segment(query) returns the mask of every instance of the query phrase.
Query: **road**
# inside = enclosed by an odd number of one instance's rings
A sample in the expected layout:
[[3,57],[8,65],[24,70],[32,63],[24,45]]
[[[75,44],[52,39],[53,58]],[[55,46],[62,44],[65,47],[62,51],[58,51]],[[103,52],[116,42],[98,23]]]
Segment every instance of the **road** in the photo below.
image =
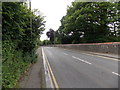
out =
[[89,54],[83,52],[70,50],[54,47],[43,47],[44,54],[45,54],[50,65],[51,69],[52,70],[55,81],[59,88],[118,88],[118,77],[120,76],[118,73],[118,60],[116,59],[105,57]]

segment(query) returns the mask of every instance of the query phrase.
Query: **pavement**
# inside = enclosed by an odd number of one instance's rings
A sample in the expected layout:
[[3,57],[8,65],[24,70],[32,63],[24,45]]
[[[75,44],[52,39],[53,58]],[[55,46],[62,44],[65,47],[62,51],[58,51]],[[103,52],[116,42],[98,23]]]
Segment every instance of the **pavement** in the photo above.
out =
[[45,79],[44,75],[43,71],[44,72],[43,70],[44,66],[43,68],[42,55],[41,48],[38,48],[36,54],[38,54],[38,58],[37,62],[33,65],[32,65],[31,69],[30,67],[27,73],[26,73],[24,77],[20,80],[19,85],[20,88],[45,88],[46,86],[45,87],[45,82],[44,77]]
[[[42,47],[45,55],[46,57],[45,59],[47,62],[50,74],[49,76],[53,79],[50,79],[54,86],[54,87],[65,88],[111,88],[110,90],[113,88],[119,88],[118,87],[118,80],[120,76],[119,72],[118,71],[118,62],[117,55],[110,55],[106,56],[98,53],[97,54],[88,52],[90,53],[80,51],[70,50],[61,48],[53,47]],[[114,90],[116,89],[112,89]]]

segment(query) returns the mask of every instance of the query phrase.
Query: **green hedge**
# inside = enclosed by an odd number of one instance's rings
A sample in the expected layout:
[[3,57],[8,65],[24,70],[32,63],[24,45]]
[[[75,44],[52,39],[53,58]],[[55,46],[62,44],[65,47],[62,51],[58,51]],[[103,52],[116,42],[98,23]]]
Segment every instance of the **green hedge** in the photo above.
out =
[[26,69],[30,63],[35,63],[37,59],[37,57],[35,54],[36,47],[38,47],[38,46],[40,35],[44,30],[44,18],[39,15],[36,16],[34,13],[21,3],[17,2],[6,2],[2,4],[2,10],[3,8],[2,15],[2,87],[5,88],[14,88],[17,83],[20,77]]

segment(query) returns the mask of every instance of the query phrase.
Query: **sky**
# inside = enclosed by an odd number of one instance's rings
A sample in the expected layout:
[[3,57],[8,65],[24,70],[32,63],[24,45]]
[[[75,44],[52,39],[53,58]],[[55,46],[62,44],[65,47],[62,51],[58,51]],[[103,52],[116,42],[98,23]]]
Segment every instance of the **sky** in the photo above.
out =
[[45,33],[41,36],[40,40],[41,38],[42,41],[47,39],[46,33],[51,27],[53,30],[57,30],[61,24],[60,21],[62,18],[62,17],[66,15],[67,6],[70,6],[71,4],[71,2],[75,1],[73,0],[31,0],[31,5],[32,9],[36,9],[40,10],[40,14],[43,16],[45,16],[45,19],[44,20],[46,21],[45,26],[46,24],[45,29],[46,30],[42,33]]

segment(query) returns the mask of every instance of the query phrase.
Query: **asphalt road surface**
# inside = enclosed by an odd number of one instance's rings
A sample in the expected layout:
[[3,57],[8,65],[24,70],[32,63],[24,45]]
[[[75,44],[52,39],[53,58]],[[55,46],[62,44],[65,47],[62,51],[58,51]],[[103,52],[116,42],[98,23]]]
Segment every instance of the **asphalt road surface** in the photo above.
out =
[[58,83],[59,88],[118,88],[118,77],[120,76],[118,73],[118,60],[116,59],[99,56],[95,55],[89,54],[82,52],[70,50],[54,47],[43,47],[43,50],[47,58],[54,75],[54,76],[56,80],[57,85]]

